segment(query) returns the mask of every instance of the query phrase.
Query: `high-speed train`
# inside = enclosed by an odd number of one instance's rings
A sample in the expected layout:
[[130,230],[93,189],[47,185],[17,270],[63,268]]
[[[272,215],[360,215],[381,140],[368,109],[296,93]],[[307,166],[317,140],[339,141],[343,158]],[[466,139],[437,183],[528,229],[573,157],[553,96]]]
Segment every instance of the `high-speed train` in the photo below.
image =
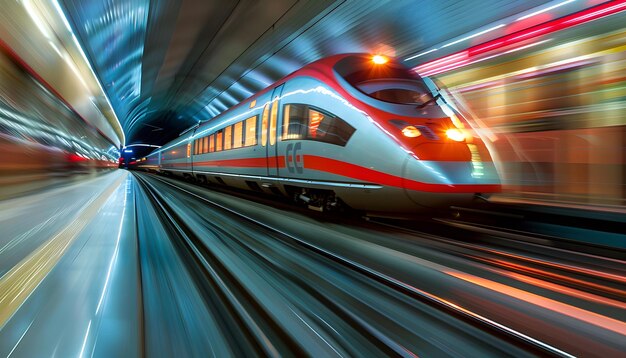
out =
[[428,209],[468,203],[477,196],[501,191],[500,181],[490,153],[484,143],[459,114],[445,100],[434,82],[417,74],[390,58],[363,54],[344,54],[325,58],[305,66],[218,116],[185,131],[178,138],[138,161],[136,168],[181,176],[199,181],[289,197],[314,209],[327,210],[343,206],[373,214],[410,214]]

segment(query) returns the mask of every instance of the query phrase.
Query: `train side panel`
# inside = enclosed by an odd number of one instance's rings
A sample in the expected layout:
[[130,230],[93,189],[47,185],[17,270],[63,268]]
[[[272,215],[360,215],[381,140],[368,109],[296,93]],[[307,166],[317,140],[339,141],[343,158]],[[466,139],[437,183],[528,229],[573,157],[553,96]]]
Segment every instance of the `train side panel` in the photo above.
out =
[[[280,160],[285,161],[280,169],[281,189],[292,196],[300,192],[326,191],[335,195],[352,208],[376,211],[404,211],[416,205],[409,201],[403,191],[400,178],[403,160],[409,154],[400,148],[392,139],[384,134],[367,113],[334,90],[332,86],[310,77],[296,77],[286,83],[281,102],[284,114],[280,119],[278,150]],[[380,185],[380,176],[397,177],[395,185]],[[304,128],[298,128],[300,123],[293,123],[303,117],[308,117],[308,125]]]
[[167,144],[160,149],[158,153],[160,161],[160,171],[177,176],[184,177],[190,177],[192,172],[191,143],[191,133],[179,138],[172,144]]
[[[267,161],[265,149],[260,144],[261,137],[260,132],[264,115],[268,115],[264,109],[270,102],[270,94],[260,97],[246,106],[241,106],[224,117],[209,121],[198,128],[193,137],[193,175],[198,181],[249,189],[259,190],[263,178],[267,178]],[[250,181],[256,184],[249,185]]]

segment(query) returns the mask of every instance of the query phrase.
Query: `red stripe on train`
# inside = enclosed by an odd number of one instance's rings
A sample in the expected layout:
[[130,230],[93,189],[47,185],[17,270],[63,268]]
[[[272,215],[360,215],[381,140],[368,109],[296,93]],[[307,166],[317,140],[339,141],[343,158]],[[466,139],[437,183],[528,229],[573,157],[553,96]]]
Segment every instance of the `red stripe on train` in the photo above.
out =
[[[306,169],[315,170],[342,176],[367,182],[419,191],[428,192],[463,193],[474,192],[497,192],[501,191],[501,185],[497,184],[457,184],[453,185],[425,183],[389,174],[342,161],[318,156],[304,155],[304,166]],[[230,167],[263,168],[267,166],[266,158],[248,158],[224,160],[203,161],[194,163],[194,167],[200,166],[217,167]],[[276,160],[279,168],[285,168],[285,156],[279,156],[277,157],[270,157],[269,160]]]
[[462,193],[473,192],[499,192],[502,187],[498,184],[458,184],[452,185],[425,183],[396,176],[349,163],[332,159],[316,156],[304,155],[304,165],[306,169],[317,170],[383,185],[397,187],[405,187],[406,189],[419,191],[430,192]]
[[266,168],[268,164],[268,160],[275,161],[278,168],[285,168],[285,156],[277,156],[279,157],[275,157],[245,158],[236,159],[220,160],[214,160],[208,161],[194,162],[194,167],[198,166],[217,167],[231,167],[254,168]]

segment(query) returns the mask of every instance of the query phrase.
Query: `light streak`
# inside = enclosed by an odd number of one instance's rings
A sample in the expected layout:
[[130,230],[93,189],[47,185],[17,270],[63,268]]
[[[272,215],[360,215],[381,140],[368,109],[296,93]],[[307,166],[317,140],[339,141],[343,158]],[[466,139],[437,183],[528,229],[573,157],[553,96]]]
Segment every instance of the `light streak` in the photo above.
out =
[[20,343],[28,331],[31,327],[34,322],[34,320],[33,320],[26,329],[21,336],[13,348],[9,353],[7,356],[7,358],[9,358],[13,353]]
[[[495,50],[512,46],[520,42],[544,35],[552,33],[585,23],[626,10],[626,0],[620,0],[618,1],[605,3],[570,15],[533,26],[486,42],[446,56],[425,63],[415,67],[414,70],[423,76],[432,75],[455,69],[461,67],[487,59],[495,57],[507,52],[499,53],[486,58],[472,60],[473,57]],[[460,61],[461,58],[465,58],[465,61]]]
[[447,271],[443,271],[448,275],[473,284],[536,306],[554,312],[567,316],[594,326],[620,334],[626,333],[626,323],[617,320],[591,311],[586,310],[520,289],[493,281],[469,274],[459,272]]
[[46,28],[45,21],[41,15],[39,11],[30,0],[24,0],[22,3],[27,12],[39,30],[47,39],[51,39],[52,37],[49,32]]
[[[57,1],[58,0],[53,0],[54,7],[60,16],[69,32],[74,43],[91,73],[92,77],[103,95],[120,130],[121,138],[121,145],[124,146],[125,144],[125,135],[120,121],[108,97],[107,93],[102,86],[98,77],[92,67],[91,64],[82,47],[75,35],[70,25],[64,12],[61,8]],[[77,74],[82,82],[84,83],[83,77]],[[66,62],[72,66],[66,58]],[[75,72],[74,68],[72,68]]]
[[523,16],[516,19],[515,21],[519,21],[536,15],[559,7],[572,2],[576,0],[567,0],[562,2],[534,12]]
[[81,351],[79,357],[82,358],[84,354],[84,352],[89,334],[92,322],[90,319],[84,338]]
[[117,238],[115,246],[115,250],[110,262],[108,269],[104,287],[100,297],[98,305],[97,304],[96,314],[98,314],[100,310],[102,304],[109,284],[110,277],[114,262],[116,262],[117,257],[119,252],[119,245],[121,237],[126,207],[128,191],[128,178],[126,182],[124,201],[123,204],[123,210],[121,216]]
[[449,43],[442,46],[442,48],[444,48],[470,39],[481,35],[506,26],[506,24],[501,24],[497,25],[487,29],[471,35],[469,35],[458,40]]
[[138,143],[136,144],[130,144],[125,146],[124,148],[127,148],[135,146],[142,146],[147,147],[160,148],[161,146],[149,144]]

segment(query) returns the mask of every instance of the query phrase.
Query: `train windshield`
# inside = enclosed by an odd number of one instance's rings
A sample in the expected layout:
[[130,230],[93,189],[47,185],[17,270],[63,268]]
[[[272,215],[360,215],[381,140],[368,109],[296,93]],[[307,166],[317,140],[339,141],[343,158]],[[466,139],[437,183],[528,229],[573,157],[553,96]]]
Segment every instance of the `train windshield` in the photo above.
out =
[[420,105],[428,102],[433,97],[426,87],[420,82],[413,80],[404,80],[393,78],[395,79],[378,79],[365,81],[355,84],[355,87],[372,97],[383,101],[401,104],[411,104]]
[[343,77],[347,82],[360,91],[373,98],[383,101],[398,104],[419,105],[424,105],[432,102],[433,95],[424,83],[420,76],[413,71],[397,63],[374,64],[371,59],[365,56],[352,56],[339,61],[335,67],[336,72]]

